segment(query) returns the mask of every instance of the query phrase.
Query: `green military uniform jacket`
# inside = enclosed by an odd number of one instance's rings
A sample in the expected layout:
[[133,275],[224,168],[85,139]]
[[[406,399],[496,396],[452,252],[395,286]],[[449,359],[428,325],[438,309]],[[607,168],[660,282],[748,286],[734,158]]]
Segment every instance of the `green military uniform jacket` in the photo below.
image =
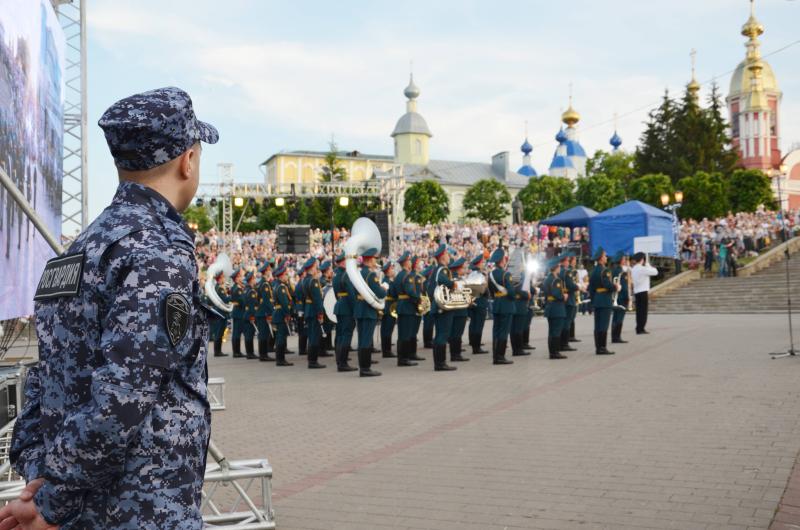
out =
[[[377,273],[370,270],[367,266],[362,266],[361,270],[361,274],[370,290],[379,298],[385,298],[387,294],[386,290],[379,284]],[[358,293],[356,302],[354,316],[358,319],[378,319],[378,311],[368,303]]]
[[606,267],[596,264],[590,276],[589,289],[592,305],[596,308],[612,308],[612,295],[614,291],[614,287],[612,279],[611,271]]
[[354,309],[356,297],[355,291],[345,269],[338,268],[334,274],[332,282],[332,286],[335,292],[337,301],[334,307],[334,314],[338,316],[352,316],[354,313]]
[[294,310],[292,297],[290,293],[290,289],[287,284],[276,279],[272,284],[274,296],[273,313],[273,322],[284,322],[286,318],[291,316]]
[[579,293],[579,287],[576,281],[577,272],[571,268],[565,268],[561,270],[560,277],[564,288],[568,295],[566,305],[572,307],[576,306],[577,304]]
[[238,284],[234,284],[231,289],[229,298],[231,303],[233,304],[233,309],[231,313],[232,318],[237,319],[244,319],[245,301],[245,286],[241,286]]
[[[513,284],[511,274],[498,266],[490,273],[489,290],[494,299],[492,314],[514,314],[515,310],[515,304],[514,299],[516,292],[515,288]],[[506,288],[504,294],[498,287],[498,286]]]
[[566,311],[564,299],[565,290],[563,281],[551,272],[544,281],[543,288],[546,303],[544,313],[547,318],[562,318],[566,317]]

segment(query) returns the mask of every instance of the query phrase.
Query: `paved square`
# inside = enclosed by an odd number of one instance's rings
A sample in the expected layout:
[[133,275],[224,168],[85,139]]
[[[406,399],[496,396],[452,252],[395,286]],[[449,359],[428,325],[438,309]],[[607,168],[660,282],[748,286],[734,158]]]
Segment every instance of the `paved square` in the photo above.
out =
[[[213,437],[230,458],[268,457],[273,466],[276,517],[279,529],[431,529],[592,528],[761,529],[769,527],[800,448],[800,358],[771,361],[766,353],[787,347],[786,318],[779,315],[653,315],[647,336],[624,333],[630,344],[615,345],[616,356],[598,357],[593,354],[590,318],[578,317],[579,350],[563,361],[546,361],[545,321],[538,317],[533,323],[534,355],[516,359],[513,366],[491,366],[491,355],[472,356],[453,373],[433,373],[431,352],[420,351],[428,359],[418,367],[398,368],[391,359],[379,362],[383,377],[366,379],[336,372],[331,358],[327,370],[307,370],[304,357],[289,356],[296,366],[279,369],[272,363],[227,358],[210,360],[210,376],[225,376],[227,411],[214,412]],[[483,335],[489,344],[490,321]]]

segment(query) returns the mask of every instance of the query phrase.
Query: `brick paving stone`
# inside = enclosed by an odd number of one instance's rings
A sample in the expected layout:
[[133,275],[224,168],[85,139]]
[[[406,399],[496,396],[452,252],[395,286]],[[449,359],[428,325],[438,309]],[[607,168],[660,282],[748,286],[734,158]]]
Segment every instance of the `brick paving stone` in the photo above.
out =
[[[765,353],[785,347],[785,320],[775,315],[656,315],[651,318],[651,335],[624,333],[630,344],[614,345],[616,356],[599,357],[592,354],[591,318],[578,317],[579,351],[570,353],[568,361],[547,361],[543,319],[534,320],[533,343],[538,349],[510,366],[492,366],[490,355],[473,356],[454,373],[433,373],[431,351],[420,351],[428,360],[413,368],[399,368],[389,360],[379,359],[383,377],[368,379],[337,373],[330,358],[327,370],[307,370],[304,357],[289,356],[296,366],[279,369],[270,363],[227,358],[210,359],[210,376],[225,376],[227,410],[213,413],[213,438],[230,459],[268,457],[273,467],[274,506],[279,529],[427,529],[610,528],[740,529],[749,528],[800,529],[785,520],[800,513],[800,478],[790,475],[800,447],[800,394],[797,390],[797,359],[771,361]],[[772,522],[779,503],[788,509]],[[483,339],[491,344],[489,321]]]

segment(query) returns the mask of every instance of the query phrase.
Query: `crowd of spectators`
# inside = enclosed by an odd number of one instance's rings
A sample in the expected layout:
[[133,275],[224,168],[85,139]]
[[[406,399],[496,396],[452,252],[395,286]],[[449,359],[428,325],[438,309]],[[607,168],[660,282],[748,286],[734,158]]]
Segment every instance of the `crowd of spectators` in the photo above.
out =
[[[414,255],[426,256],[445,240],[457,255],[470,258],[481,252],[487,257],[499,245],[512,248],[522,247],[533,253],[541,252],[548,256],[560,253],[561,249],[569,245],[585,256],[589,254],[587,230],[545,226],[534,223],[493,225],[486,223],[459,224],[444,223],[434,226],[403,225],[396,237],[392,258],[407,251]],[[783,238],[780,218],[777,213],[761,210],[754,213],[739,213],[716,219],[699,221],[683,220],[681,227],[681,259],[691,268],[703,267],[708,271],[717,271],[721,275],[733,275],[741,257],[754,255]],[[274,230],[222,235],[212,230],[197,236],[197,252],[201,270],[214,262],[217,253],[223,250],[229,254],[235,267],[253,269],[260,260],[277,256],[277,234]],[[309,254],[284,256],[293,265],[298,265],[313,255],[324,261],[333,255],[330,230],[311,229]],[[800,210],[787,216],[786,227],[790,235],[800,228]],[[350,233],[342,227],[332,233],[337,253]]]
[[743,259],[753,257],[786,237],[793,237],[800,229],[800,210],[788,212],[783,223],[779,213],[761,209],[755,212],[731,214],[719,219],[683,220],[681,224],[680,241],[680,253],[682,261],[691,268],[702,268],[706,272],[716,272],[718,276],[734,276]]

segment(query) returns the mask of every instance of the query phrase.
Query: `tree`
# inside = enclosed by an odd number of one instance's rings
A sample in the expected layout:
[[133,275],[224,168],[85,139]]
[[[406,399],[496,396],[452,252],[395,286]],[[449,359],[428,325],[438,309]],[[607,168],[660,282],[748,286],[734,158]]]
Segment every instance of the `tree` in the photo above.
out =
[[641,175],[653,173],[664,173],[674,179],[677,173],[673,148],[674,144],[674,121],[677,110],[675,102],[669,95],[668,91],[665,91],[661,104],[649,113],[649,118],[645,128],[640,138],[640,144],[637,148],[635,155],[635,164],[637,174]]
[[678,183],[678,187],[683,193],[683,202],[680,213],[682,217],[695,219],[714,218],[724,215],[729,209],[729,205],[726,182],[721,173],[708,173],[701,170],[692,175],[682,178]]
[[329,149],[324,158],[325,162],[321,169],[319,179],[324,182],[339,181],[347,181],[347,171],[341,164],[338,157],[338,148],[335,142],[331,141],[329,144]]
[[511,196],[504,184],[494,179],[483,179],[472,185],[466,192],[462,205],[467,218],[477,218],[483,221],[493,223],[498,223],[504,220],[509,214],[508,206],[511,201]]
[[709,127],[709,135],[711,150],[715,155],[710,161],[708,171],[719,172],[726,176],[732,175],[740,163],[739,154],[731,144],[731,139],[728,135],[728,125],[723,116],[725,107],[722,102],[717,84],[713,82],[708,101],[709,105],[706,111]]
[[589,177],[582,177],[577,180],[577,185],[576,198],[578,203],[598,211],[602,211],[617,205],[623,202],[625,198],[624,190],[621,182],[603,174],[599,174]]
[[762,170],[753,169],[749,170],[741,169],[733,172],[729,180],[728,195],[731,209],[735,212],[754,212],[761,204],[770,209],[777,208],[771,185],[770,178]]
[[635,155],[624,151],[608,152],[601,150],[597,150],[593,156],[587,160],[586,169],[586,176],[590,177],[599,174],[603,174],[622,182],[623,188],[627,191],[632,180],[635,176]]
[[660,208],[661,203],[660,198],[663,193],[671,194],[673,190],[672,180],[666,175],[662,174],[648,174],[633,180],[630,184],[627,195],[629,199],[635,199]]
[[194,206],[192,205],[185,210],[183,214],[184,219],[188,222],[197,223],[199,232],[206,232],[213,227],[213,221],[209,218],[207,210],[203,207]]
[[443,188],[436,182],[432,180],[425,180],[413,184],[407,188],[404,194],[404,213],[406,220],[420,225],[440,223],[449,216],[449,199]]
[[278,224],[288,224],[288,212],[285,206],[281,207],[276,206],[273,202],[269,202],[260,208],[258,216],[258,223],[259,229],[266,230],[274,230]]
[[517,195],[523,206],[523,219],[529,222],[544,219],[575,205],[574,190],[574,182],[567,178],[544,176],[531,178],[526,186]]

